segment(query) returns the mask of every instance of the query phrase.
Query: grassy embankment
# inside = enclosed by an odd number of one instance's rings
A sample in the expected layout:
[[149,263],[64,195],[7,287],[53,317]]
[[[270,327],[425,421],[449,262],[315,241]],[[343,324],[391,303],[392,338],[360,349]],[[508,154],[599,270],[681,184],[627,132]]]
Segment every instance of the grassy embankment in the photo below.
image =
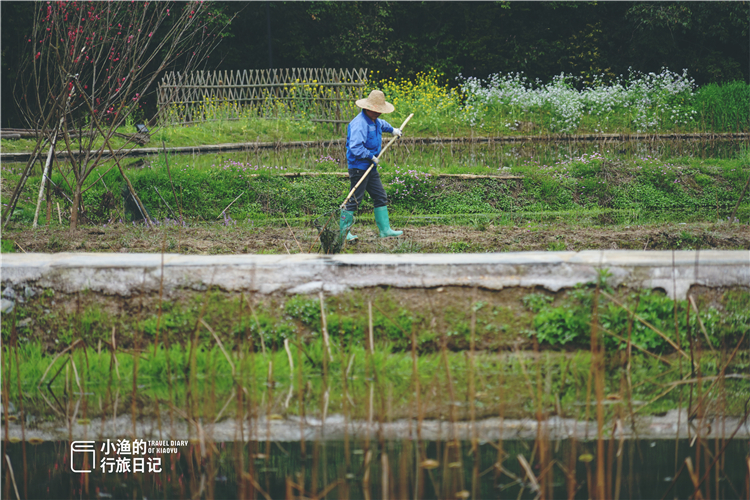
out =
[[[325,330],[330,337],[330,357],[324,339],[319,297],[261,298],[209,290],[160,301],[158,296],[135,297],[123,302],[103,302],[90,292],[68,295],[43,291],[19,303],[3,323],[3,393],[19,408],[17,377],[19,373],[24,407],[35,415],[51,415],[48,404],[54,395],[72,406],[82,395],[87,418],[111,412],[116,399],[124,409],[153,414],[157,402],[168,403],[196,418],[214,419],[239,387],[247,390],[246,402],[261,414],[319,414],[328,397],[328,413],[347,412],[365,419],[369,389],[374,383],[381,418],[413,417],[415,394],[420,393],[422,418],[447,418],[454,402],[458,418],[468,418],[470,401],[476,416],[532,416],[539,402],[546,413],[583,418],[590,418],[592,358],[604,356],[605,393],[616,403],[606,408],[608,417],[618,413],[657,414],[685,404],[689,390],[710,394],[710,410],[718,414],[741,415],[747,395],[748,341],[748,290],[732,290],[719,294],[695,295],[700,320],[687,301],[673,301],[660,292],[613,291],[606,285],[604,272],[599,290],[593,284],[555,294],[521,290],[466,292],[460,289],[414,292],[396,290],[360,292],[325,299]],[[368,302],[372,302],[374,350],[369,351]],[[237,401],[229,401],[224,415],[235,415]],[[303,398],[306,410],[288,402]],[[455,394],[444,394],[446,383],[455,387]],[[713,376],[728,375],[717,385]]]
[[[701,161],[694,158],[660,159],[644,154],[621,155],[615,152],[570,155],[564,158],[513,158],[514,150],[486,152],[420,148],[394,148],[387,159],[392,167],[383,169],[394,216],[480,214],[462,222],[501,218],[510,214],[514,224],[518,216],[575,218],[578,212],[608,211],[603,220],[629,222],[711,220],[725,218],[735,204],[749,170],[746,149],[733,160]],[[741,111],[750,105],[749,86],[739,83],[695,89],[689,80],[667,72],[660,75],[636,75],[626,82],[594,85],[579,91],[572,88],[569,81],[558,79],[548,85],[534,87],[516,76],[495,77],[483,82],[467,79],[456,90],[442,84],[433,72],[419,77],[416,82],[390,81],[377,83],[398,107],[390,121],[397,123],[410,111],[417,113],[410,125],[409,134],[475,135],[480,131],[486,135],[517,134],[530,123],[538,133],[670,131],[747,131],[750,114]],[[172,184],[162,156],[144,164],[151,168],[129,171],[137,191],[154,218],[184,219],[191,222],[215,220],[237,196],[241,196],[225,214],[235,221],[309,217],[330,210],[346,191],[346,183],[333,177],[288,179],[273,175],[282,171],[342,172],[342,151],[313,153],[293,151],[265,159],[263,153],[233,157],[172,157]],[[313,123],[304,116],[265,121],[249,113],[240,121],[215,121],[191,127],[164,128],[155,134],[156,143],[186,145],[243,140],[290,140],[332,137],[333,126]],[[130,219],[132,210],[123,210],[122,180],[110,162],[97,168],[84,195],[87,219],[96,224]],[[14,219],[23,225],[33,218],[35,187],[40,180],[38,171],[29,181]],[[499,166],[504,174],[523,176],[522,180],[505,181],[486,179],[468,182],[436,178],[439,173],[496,174]],[[3,165],[4,201],[18,176],[21,166]],[[71,197],[69,168],[64,165],[51,175],[61,190]],[[223,104],[207,104],[207,114],[221,116]],[[65,209],[68,200],[58,192],[55,197]],[[748,211],[743,205],[740,219]]]
[[[468,154],[440,149],[418,150],[405,148],[393,151],[392,163],[381,169],[394,220],[417,222],[430,215],[430,224],[438,221],[475,226],[564,221],[594,224],[642,224],[666,222],[716,222],[725,219],[734,210],[750,172],[747,150],[741,150],[729,159],[702,159],[695,157],[662,159],[643,154],[624,155],[617,151],[587,153],[561,158],[509,158],[501,148],[474,155],[473,164],[466,166]],[[342,173],[339,158],[290,150],[276,165],[263,163],[263,158],[237,159],[209,157],[169,157],[170,171],[163,155],[128,173],[130,179],[152,218],[165,222],[181,219],[188,223],[219,221],[226,225],[284,225],[283,216],[293,225],[301,225],[335,208],[348,192],[347,178],[331,175],[290,178],[282,175],[297,172]],[[141,217],[124,192],[124,183],[115,168],[83,194],[88,221],[97,225],[127,222]],[[33,219],[38,178],[32,177],[18,206],[13,227],[22,229]],[[19,176],[20,167],[2,166],[5,183],[12,184]],[[459,173],[513,177],[464,179],[440,175]],[[750,196],[745,196],[736,216],[747,222]],[[367,197],[360,212],[365,221],[371,216],[371,203]],[[51,176],[56,185],[66,187],[63,175],[57,171]],[[56,209],[51,222],[52,228],[59,225]]]
[[[715,223],[731,215],[750,172],[747,148],[716,159],[705,158],[705,152],[676,149],[668,155],[595,146],[556,146],[545,152],[518,153],[518,145],[493,146],[395,147],[388,154],[382,173],[391,203],[391,216],[395,224],[458,224],[484,231],[489,227],[526,227],[533,232],[542,224],[582,227],[686,222]],[[513,124],[546,115],[543,109],[562,110],[566,101],[580,114],[576,131],[636,131],[636,121],[651,131],[700,130],[707,123],[713,124],[711,130],[731,130],[749,87],[738,84],[692,89],[691,85],[673,75],[634,78],[628,83],[594,86],[578,92],[558,80],[547,86],[533,88],[516,78],[498,77],[482,84],[471,80],[462,84],[464,95],[441,84],[433,73],[414,81],[380,82],[399,109],[417,111],[409,129],[414,136],[446,129],[452,134],[472,134],[481,129],[489,134],[524,133]],[[248,152],[234,155],[170,156],[171,173],[164,156],[131,163],[127,173],[152,217],[173,233],[185,225],[204,226],[215,232],[240,230],[250,233],[265,225],[281,227],[307,225],[317,216],[335,208],[347,192],[348,181],[336,176],[288,178],[276,174],[298,172],[343,173],[343,149],[319,149]],[[238,126],[254,140],[329,137],[334,129],[307,121],[263,120],[248,115],[246,121],[219,121],[193,127],[163,129],[155,136],[171,145],[235,141],[221,134]],[[141,217],[124,194],[124,183],[111,162],[96,168],[83,198],[86,219],[106,232],[113,224]],[[4,252],[13,250],[12,231],[25,229],[32,220],[41,172],[29,179],[2,247]],[[54,193],[49,230],[58,231],[67,226],[70,173],[64,165],[53,172],[52,179],[61,189]],[[655,248],[705,247],[702,237],[690,229],[679,236],[680,243]],[[3,164],[3,201],[18,178],[21,165]],[[511,175],[521,179],[447,179],[440,174]],[[55,251],[75,249],[53,244],[60,237],[53,235],[45,248],[30,242],[37,250]],[[742,223],[747,220],[750,196],[746,196],[736,215]],[[540,247],[552,250],[586,247],[587,242],[562,244]],[[358,218],[371,223],[370,202],[366,200]],[[464,244],[458,251],[484,251]],[[638,248],[653,248],[646,236]],[[207,104],[218,114],[222,105]],[[41,220],[46,224],[44,203]],[[669,118],[683,116],[680,123]],[[394,124],[403,117],[394,114]],[[741,249],[742,238],[734,246]]]

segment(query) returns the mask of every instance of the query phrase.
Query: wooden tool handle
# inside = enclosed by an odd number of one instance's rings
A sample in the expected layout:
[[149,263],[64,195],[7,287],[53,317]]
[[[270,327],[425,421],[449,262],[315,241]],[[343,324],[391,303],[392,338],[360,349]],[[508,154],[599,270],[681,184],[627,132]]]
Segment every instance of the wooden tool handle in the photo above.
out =
[[[344,209],[349,200],[353,195],[356,190],[374,167],[376,166],[374,162],[366,171],[365,173],[351,190],[346,198],[339,208]],[[379,160],[391,144],[397,140],[399,136],[394,136],[381,151],[379,155],[376,158]],[[408,123],[414,115],[412,112],[405,120],[399,128],[402,130]]]

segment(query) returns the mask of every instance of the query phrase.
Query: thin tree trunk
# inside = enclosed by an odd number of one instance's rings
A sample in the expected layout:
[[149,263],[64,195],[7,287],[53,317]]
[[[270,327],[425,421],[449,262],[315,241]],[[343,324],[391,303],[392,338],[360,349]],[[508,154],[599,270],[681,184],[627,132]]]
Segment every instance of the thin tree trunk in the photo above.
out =
[[47,205],[46,210],[46,224],[48,228],[51,222],[52,210],[52,205],[51,190],[52,186],[51,183],[47,183],[46,198]]
[[[145,223],[148,227],[152,227],[153,223],[148,214],[140,199],[136,193],[129,179],[124,172],[117,156],[110,142],[111,134],[109,135],[103,131],[94,111],[88,99],[83,99],[91,113],[92,125],[95,126],[103,138],[105,146],[107,147],[120,172],[128,187],[128,190],[143,214]],[[80,192],[81,187],[80,185],[76,187],[77,192]],[[76,84],[80,87],[80,82],[76,81]],[[80,176],[85,179],[87,174]],[[71,229],[73,229],[72,224],[71,225]],[[83,180],[81,180],[82,185]]]
[[71,210],[70,229],[75,230],[77,229],[78,219],[78,214],[81,197],[81,187],[77,182],[74,192],[73,201]]
[[[36,228],[37,226],[38,218],[44,192],[45,185],[47,176],[50,170],[50,166],[52,161],[53,152],[55,148],[57,138],[58,130],[54,132],[52,140],[45,165],[43,171],[39,192],[32,228]],[[62,126],[62,119],[61,124]]]
[[10,221],[21,193],[37,159],[41,150],[44,141],[43,132],[52,118],[58,106],[54,105],[50,111],[40,129],[40,134],[35,147],[33,156],[29,160],[19,182],[13,192],[8,204],[3,212],[2,221],[3,228]]

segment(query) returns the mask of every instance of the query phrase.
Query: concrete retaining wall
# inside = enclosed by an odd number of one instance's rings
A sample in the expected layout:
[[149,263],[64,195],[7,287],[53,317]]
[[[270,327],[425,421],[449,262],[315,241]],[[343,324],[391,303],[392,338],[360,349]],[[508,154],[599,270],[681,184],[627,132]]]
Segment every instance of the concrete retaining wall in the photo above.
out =
[[254,291],[264,294],[279,293],[296,294],[322,291],[335,295],[351,289],[370,287],[418,288],[446,286],[478,287],[495,290],[511,287],[541,287],[553,291],[595,281],[600,270],[605,269],[611,274],[607,282],[612,286],[626,285],[636,288],[662,288],[670,297],[683,299],[692,285],[712,287],[750,286],[750,251],[645,251],[605,250],[574,252],[534,252],[471,254],[351,254],[328,256],[314,254],[205,256],[169,254],[117,254],[89,253],[30,254],[3,254],[0,272],[4,287],[40,287],[70,293],[87,289],[101,294],[126,296],[159,291],[161,279],[166,296],[181,289],[204,290],[212,284],[228,291]]

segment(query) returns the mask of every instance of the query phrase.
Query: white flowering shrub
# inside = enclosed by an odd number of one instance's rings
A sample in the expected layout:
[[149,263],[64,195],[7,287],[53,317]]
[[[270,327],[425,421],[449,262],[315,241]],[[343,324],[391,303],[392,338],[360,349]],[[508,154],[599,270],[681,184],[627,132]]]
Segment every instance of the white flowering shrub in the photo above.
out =
[[494,74],[485,79],[458,77],[460,89],[464,97],[464,114],[469,125],[481,128],[491,127],[510,131],[533,128],[545,129],[553,133],[572,133],[583,129],[595,132],[607,132],[613,130],[629,130],[641,132],[693,127],[697,113],[694,108],[695,94],[695,83],[684,70],[682,75],[663,69],[660,74],[651,73],[645,74],[631,71],[627,79],[622,78],[606,84],[599,76],[589,85],[577,90],[580,78],[564,74],[556,75],[550,83],[544,84],[538,80],[531,82],[520,73]]

